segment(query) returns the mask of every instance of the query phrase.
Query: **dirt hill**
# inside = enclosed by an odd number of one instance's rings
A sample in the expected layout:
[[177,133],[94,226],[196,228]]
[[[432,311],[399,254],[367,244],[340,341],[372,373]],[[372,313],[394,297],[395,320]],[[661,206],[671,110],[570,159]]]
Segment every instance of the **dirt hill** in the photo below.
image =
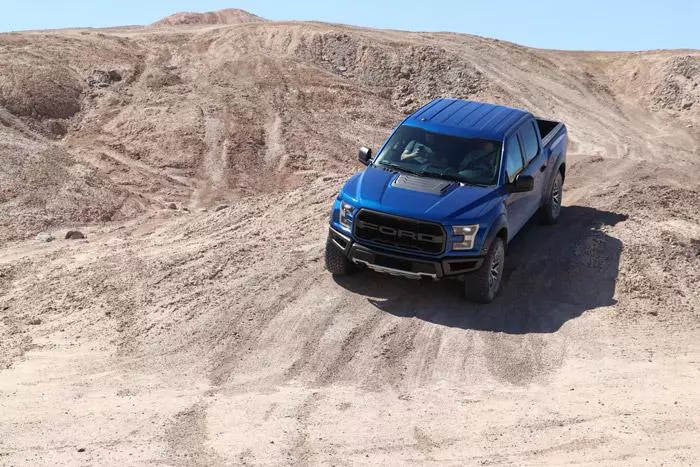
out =
[[[159,27],[2,34],[0,42],[0,368],[0,464],[73,463],[262,464],[307,463],[594,463],[691,462],[698,457],[700,264],[700,52],[580,53],[530,49],[506,42],[449,33],[408,33],[313,23],[270,23],[236,11],[164,20]],[[511,245],[505,289],[495,303],[484,308],[462,302],[457,283],[418,283],[368,274],[336,282],[322,268],[328,209],[346,177],[358,169],[355,152],[362,143],[376,148],[403,116],[437,96],[461,97],[516,106],[567,123],[571,139],[562,220],[556,227],[529,226]],[[64,240],[67,229],[83,231],[87,240]],[[44,230],[57,237],[50,243],[34,238]]]
[[155,26],[201,25],[228,24],[228,25],[267,21],[265,19],[240,9],[225,9],[220,11],[203,13],[191,12],[179,12],[160,20],[153,25]]

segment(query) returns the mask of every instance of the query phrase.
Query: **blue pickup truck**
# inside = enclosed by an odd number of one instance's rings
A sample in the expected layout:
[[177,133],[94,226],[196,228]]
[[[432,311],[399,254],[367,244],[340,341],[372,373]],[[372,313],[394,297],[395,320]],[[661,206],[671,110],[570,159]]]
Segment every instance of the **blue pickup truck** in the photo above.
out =
[[543,222],[553,224],[559,217],[566,169],[567,129],[563,123],[536,118],[527,111],[503,106],[456,99],[436,99],[409,116],[395,129],[376,155],[366,147],[360,149],[358,158],[367,168],[351,177],[339,193],[331,211],[330,226],[325,255],[326,268],[334,275],[347,275],[365,267],[379,272],[416,279],[454,277],[463,279],[466,298],[479,303],[489,303],[496,297],[501,285],[507,245],[530,218],[539,213]]

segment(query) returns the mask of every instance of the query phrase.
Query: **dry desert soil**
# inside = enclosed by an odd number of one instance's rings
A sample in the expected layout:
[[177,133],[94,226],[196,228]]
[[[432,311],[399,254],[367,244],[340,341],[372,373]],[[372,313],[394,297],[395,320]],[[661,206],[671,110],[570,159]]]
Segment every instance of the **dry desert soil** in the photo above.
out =
[[[682,50],[629,53],[568,52],[532,49],[501,41],[451,33],[411,33],[307,22],[269,22],[237,10],[205,14],[180,14],[150,26],[0,34],[0,465],[336,465],[381,464],[490,465],[495,464],[698,465],[700,454],[700,51]],[[323,270],[328,210],[344,180],[359,168],[355,153],[362,143],[376,148],[402,117],[437,96],[468,98],[520,107],[567,124],[571,138],[562,218],[554,228],[530,224],[511,244],[504,290],[491,306],[465,303],[457,282],[414,282],[367,272],[340,281]],[[65,240],[66,231],[78,229],[86,239]]]

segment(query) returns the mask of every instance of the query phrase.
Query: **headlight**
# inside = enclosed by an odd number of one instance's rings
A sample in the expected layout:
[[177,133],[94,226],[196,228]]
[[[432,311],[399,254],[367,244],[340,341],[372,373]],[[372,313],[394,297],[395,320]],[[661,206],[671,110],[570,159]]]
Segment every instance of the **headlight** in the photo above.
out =
[[474,248],[474,244],[477,233],[479,229],[479,225],[470,225],[468,226],[454,226],[453,229],[454,234],[457,235],[462,236],[462,240],[457,242],[453,242],[453,250],[470,250]]
[[352,222],[353,206],[343,201],[341,204],[340,209],[339,220],[340,224],[348,228],[351,228]]

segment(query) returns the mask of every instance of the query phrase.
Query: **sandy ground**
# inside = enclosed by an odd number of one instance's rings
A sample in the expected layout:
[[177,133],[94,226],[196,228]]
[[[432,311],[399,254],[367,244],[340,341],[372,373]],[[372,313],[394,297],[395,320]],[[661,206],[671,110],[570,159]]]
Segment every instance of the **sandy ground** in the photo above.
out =
[[[542,51],[471,36],[380,31],[319,23],[268,23],[38,32],[0,35],[0,465],[304,465],[407,464],[474,465],[511,464],[696,465],[700,456],[700,182],[700,52],[666,51],[627,54]],[[439,94],[517,105],[567,123],[572,138],[561,222],[556,227],[527,226],[509,248],[505,288],[494,304],[479,307],[463,301],[457,282],[415,282],[368,273],[335,280],[322,268],[328,209],[344,179],[356,169],[355,149],[363,143],[376,147],[403,115]],[[66,230],[80,228],[86,240],[63,240]],[[51,231],[57,239],[46,244],[33,238],[40,231]]]

